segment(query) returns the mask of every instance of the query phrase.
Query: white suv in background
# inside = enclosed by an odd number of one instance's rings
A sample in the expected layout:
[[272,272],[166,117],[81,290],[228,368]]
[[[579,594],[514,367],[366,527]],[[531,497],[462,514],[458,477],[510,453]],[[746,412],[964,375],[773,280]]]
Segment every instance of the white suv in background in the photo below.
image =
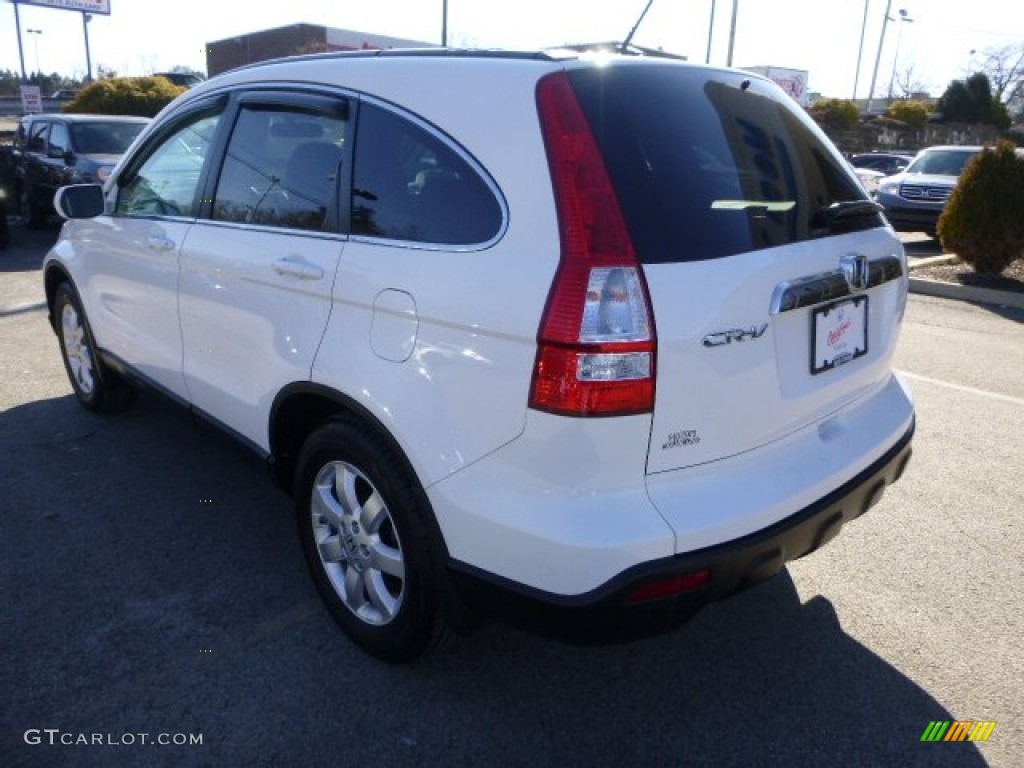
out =
[[198,85],[166,108],[129,151],[105,186],[64,187],[55,203],[69,221],[45,263],[46,299],[75,394],[96,411],[123,402],[128,383],[145,383],[232,435],[267,461],[294,499],[301,541],[314,579],[336,619],[355,643],[384,659],[409,661],[453,629],[469,629],[478,618],[503,618],[558,637],[586,641],[627,638],[670,629],[706,604],[756,584],[825,543],[878,500],[907,464],[915,417],[910,397],[890,368],[906,301],[907,272],[901,244],[829,141],[777,85],[747,73],[634,57],[441,51],[317,55],[248,66]]

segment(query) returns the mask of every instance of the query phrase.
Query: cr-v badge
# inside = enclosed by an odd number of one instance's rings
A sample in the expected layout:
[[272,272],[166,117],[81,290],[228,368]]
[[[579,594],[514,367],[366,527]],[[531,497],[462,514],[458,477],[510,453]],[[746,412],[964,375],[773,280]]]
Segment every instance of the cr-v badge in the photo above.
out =
[[741,342],[747,339],[758,339],[764,334],[768,326],[767,322],[758,328],[754,326],[743,329],[740,328],[711,333],[703,337],[703,345],[707,347],[716,347],[732,343],[734,341]]

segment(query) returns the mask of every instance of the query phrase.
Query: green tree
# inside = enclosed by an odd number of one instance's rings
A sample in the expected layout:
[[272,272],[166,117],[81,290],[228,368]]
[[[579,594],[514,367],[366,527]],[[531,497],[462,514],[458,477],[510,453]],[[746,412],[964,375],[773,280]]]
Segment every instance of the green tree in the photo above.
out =
[[1024,179],[1024,157],[1018,156],[1013,143],[1005,140],[977,155],[965,168],[939,220],[937,230],[944,249],[955,253],[978,272],[999,274],[1015,260],[1024,256]]
[[106,79],[98,81],[85,88],[64,108],[64,112],[146,116],[152,117],[177,96],[185,92],[186,88],[174,85],[163,77],[139,77]]
[[818,99],[808,110],[812,118],[826,129],[842,131],[851,130],[857,126],[859,118],[859,112],[855,104],[849,100],[833,98]]
[[972,124],[988,124],[1004,129],[1010,126],[1009,114],[999,97],[993,94],[987,75],[983,73],[976,73],[964,80],[956,80],[950,83],[937,105],[944,122]]
[[926,124],[928,117],[928,108],[924,103],[917,101],[909,100],[907,101],[899,101],[892,104],[886,112],[886,116],[904,123],[914,130],[920,129]]

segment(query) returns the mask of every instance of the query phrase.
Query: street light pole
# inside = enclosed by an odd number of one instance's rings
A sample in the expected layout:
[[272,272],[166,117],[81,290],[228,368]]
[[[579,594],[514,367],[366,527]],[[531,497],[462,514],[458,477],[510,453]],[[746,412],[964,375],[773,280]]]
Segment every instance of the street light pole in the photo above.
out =
[[870,0],[865,0],[861,34],[860,38],[853,90],[852,100],[856,100],[857,91],[862,58],[864,41]]
[[92,15],[83,11],[82,14],[85,49],[87,64],[87,71],[86,82],[92,82],[91,58],[88,31],[88,23],[93,19]]
[[27,83],[27,74],[25,68],[24,56],[21,31],[20,23],[19,4],[14,2],[14,8],[18,46],[19,59],[21,71],[22,82]]
[[876,84],[878,70],[886,29],[888,23],[892,0],[887,0],[887,4],[880,36],[878,50],[876,56],[866,109],[867,114],[870,116],[872,106],[874,89]]
[[[908,16],[908,12],[905,8],[898,11],[900,16],[899,20],[901,23],[898,27],[897,41],[892,72],[889,86],[888,99],[890,106],[893,99],[893,90],[897,66],[903,27],[901,22],[908,22],[912,23],[914,20]],[[894,21],[896,19],[888,19]]]
[[729,42],[726,66],[731,67],[733,62],[733,53],[738,11],[738,0],[733,0],[732,15],[731,21]]
[[26,32],[33,35],[36,64],[36,70],[37,74],[41,74],[39,56],[39,50],[38,43],[39,37],[44,31],[37,29],[26,29]]
[[712,44],[712,37],[716,7],[716,0],[711,0],[711,6],[709,23],[707,49],[706,53],[705,64],[709,64]]
[[448,0],[443,0],[442,7],[442,25],[441,46],[446,49],[447,46],[447,28],[448,6]]

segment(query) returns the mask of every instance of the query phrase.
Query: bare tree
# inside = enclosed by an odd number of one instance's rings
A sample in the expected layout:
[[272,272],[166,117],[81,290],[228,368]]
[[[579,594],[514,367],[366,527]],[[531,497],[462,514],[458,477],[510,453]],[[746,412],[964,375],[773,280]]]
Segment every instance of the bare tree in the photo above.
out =
[[985,57],[979,70],[988,76],[993,95],[1000,99],[1004,103],[1010,101],[1022,88],[1024,81],[1024,42],[1005,45],[1000,47],[986,49],[982,52]]
[[895,83],[902,99],[910,98],[917,94],[927,91],[927,84],[916,76],[914,65],[909,65],[905,69],[897,71],[895,75]]

